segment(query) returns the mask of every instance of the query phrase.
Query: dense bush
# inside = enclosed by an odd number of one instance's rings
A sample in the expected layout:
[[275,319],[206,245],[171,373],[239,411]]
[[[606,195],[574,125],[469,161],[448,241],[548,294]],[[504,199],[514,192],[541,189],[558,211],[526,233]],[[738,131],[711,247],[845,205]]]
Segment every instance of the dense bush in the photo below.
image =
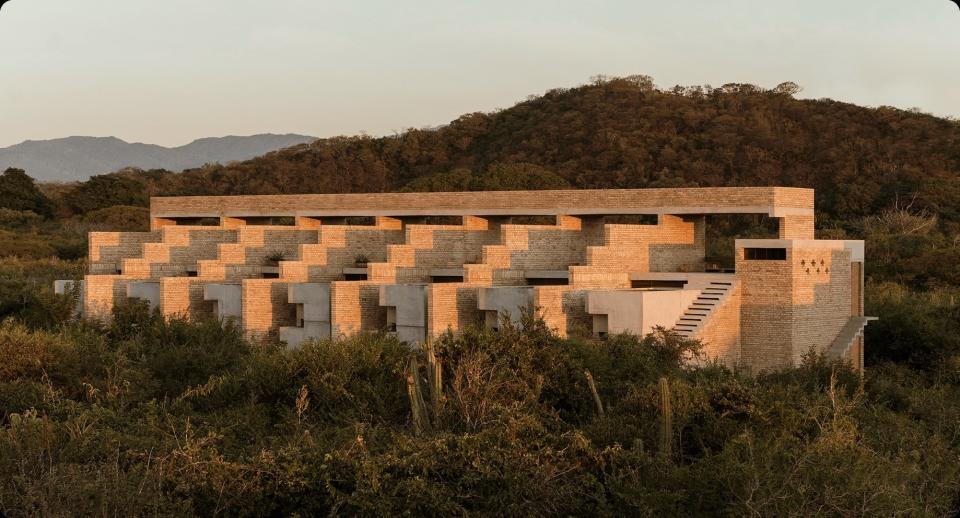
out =
[[[471,330],[438,338],[431,349],[440,373],[438,398],[427,404],[427,427],[418,430],[411,420],[410,379],[426,382],[431,359],[385,335],[369,334],[311,343],[293,351],[274,344],[248,344],[230,324],[164,320],[141,305],[118,308],[111,326],[75,322],[52,330],[36,330],[8,319],[0,327],[0,510],[10,516],[37,515],[396,515],[483,514],[506,515],[947,515],[960,509],[960,378],[936,380],[905,367],[878,365],[862,380],[845,366],[811,355],[800,368],[749,376],[713,364],[691,368],[685,360],[698,355],[699,345],[662,331],[646,337],[617,336],[598,343],[561,340],[539,322],[527,318],[522,329],[506,324],[497,332]],[[672,425],[665,426],[660,378],[667,379]],[[596,381],[598,408],[586,377],[588,371]],[[411,379],[411,358],[420,366]]]
[[0,208],[18,211],[28,211],[46,217],[52,215],[53,204],[37,187],[34,180],[21,169],[9,168],[0,175]]
[[7,258],[0,261],[0,321],[10,317],[14,317],[34,328],[55,328],[68,321],[73,313],[74,302],[72,298],[58,297],[53,294],[53,281],[59,279],[78,279],[82,271],[82,263],[61,261],[54,259],[31,260],[27,259]]

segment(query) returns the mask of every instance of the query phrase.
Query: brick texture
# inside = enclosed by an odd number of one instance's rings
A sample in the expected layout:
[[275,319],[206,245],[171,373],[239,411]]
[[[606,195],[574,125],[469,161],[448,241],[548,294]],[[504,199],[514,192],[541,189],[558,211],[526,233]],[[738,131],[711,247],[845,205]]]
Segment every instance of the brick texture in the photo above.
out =
[[[585,311],[586,294],[593,289],[631,288],[631,274],[703,272],[707,213],[762,213],[780,219],[780,246],[787,246],[787,260],[747,260],[738,248],[735,286],[694,335],[705,343],[708,358],[758,369],[795,365],[807,351],[828,348],[850,316],[863,315],[863,264],[851,262],[851,252],[834,242],[813,241],[813,191],[806,188],[728,188],[518,192],[318,195],[154,198],[151,204],[153,231],[138,233],[90,233],[90,266],[85,285],[84,314],[106,321],[115,305],[126,298],[126,285],[138,279],[160,282],[160,309],[165,315],[201,319],[213,315],[214,302],[204,301],[204,287],[213,283],[240,283],[240,323],[250,338],[272,337],[279,327],[297,325],[296,306],[287,302],[290,283],[330,283],[330,319],[333,336],[384,329],[388,311],[378,303],[381,285],[428,282],[426,328],[431,336],[479,324],[483,316],[477,307],[479,287],[528,285],[528,275],[541,271],[568,272],[567,285],[534,286],[534,306],[547,325],[563,336],[591,336],[592,318]],[[658,214],[657,225],[603,223],[603,215]],[[257,216],[295,216],[293,226],[251,225],[246,218]],[[423,215],[462,215],[462,225],[429,225]],[[219,226],[179,226],[177,218],[219,217]],[[329,224],[347,216],[374,216],[374,225]],[[554,224],[522,224],[515,216],[555,216]],[[463,272],[463,282],[430,283],[438,269],[448,276]],[[862,366],[863,339],[852,346],[849,360]],[[346,280],[347,269],[365,266],[366,280]],[[278,265],[267,264],[270,254],[284,255]],[[359,255],[369,261],[356,265]]]

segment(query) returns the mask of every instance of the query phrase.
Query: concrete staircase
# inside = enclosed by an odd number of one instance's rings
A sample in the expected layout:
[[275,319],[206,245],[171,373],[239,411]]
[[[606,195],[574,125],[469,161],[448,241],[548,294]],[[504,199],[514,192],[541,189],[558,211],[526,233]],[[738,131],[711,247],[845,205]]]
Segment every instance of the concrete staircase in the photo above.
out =
[[693,338],[699,332],[710,317],[725,301],[733,290],[736,280],[724,280],[708,281],[706,285],[701,289],[701,293],[680,318],[674,328],[677,333],[686,338]]
[[871,321],[877,320],[877,317],[854,316],[850,319],[841,330],[837,337],[827,351],[828,356],[834,358],[844,358],[848,353],[855,340],[863,335],[864,330],[867,324]]

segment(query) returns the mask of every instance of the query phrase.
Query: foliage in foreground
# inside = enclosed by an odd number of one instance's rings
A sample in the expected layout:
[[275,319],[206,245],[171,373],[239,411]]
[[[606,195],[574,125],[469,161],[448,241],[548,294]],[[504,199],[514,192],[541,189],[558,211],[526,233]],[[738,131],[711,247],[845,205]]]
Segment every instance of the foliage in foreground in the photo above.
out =
[[[440,403],[430,407],[430,426],[418,435],[412,424],[406,384],[410,358],[426,359],[388,336],[372,334],[310,344],[298,350],[247,343],[237,329],[211,322],[166,321],[133,305],[118,312],[114,324],[105,328],[80,322],[55,330],[31,329],[8,319],[0,328],[0,509],[9,516],[137,515],[439,514],[758,515],[948,514],[957,510],[960,478],[960,384],[954,376],[934,381],[907,368],[885,365],[870,370],[864,383],[845,367],[812,356],[799,368],[750,376],[716,366],[685,368],[682,359],[696,353],[698,345],[662,331],[646,337],[619,336],[595,344],[556,338],[538,321],[526,321],[525,331],[504,325],[498,333],[472,330],[438,339],[433,346],[442,376]],[[659,378],[668,379],[673,418],[663,447]],[[583,372],[591,371],[604,412],[601,417]]]

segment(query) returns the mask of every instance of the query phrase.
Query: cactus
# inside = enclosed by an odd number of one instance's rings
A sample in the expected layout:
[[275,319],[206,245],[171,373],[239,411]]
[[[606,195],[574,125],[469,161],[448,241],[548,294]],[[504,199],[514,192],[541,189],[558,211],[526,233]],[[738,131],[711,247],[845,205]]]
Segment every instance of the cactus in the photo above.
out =
[[426,347],[427,367],[428,380],[430,392],[430,399],[432,404],[434,420],[436,420],[440,411],[442,391],[442,367],[440,362],[437,358],[432,343],[428,340]]
[[426,405],[424,401],[420,384],[419,367],[415,358],[411,358],[407,370],[407,386],[412,412],[414,429],[417,436],[422,435],[430,426]]
[[660,404],[661,416],[660,443],[660,452],[667,457],[672,456],[672,437],[673,433],[672,429],[673,413],[671,398],[670,387],[667,378],[663,377],[659,381]]
[[596,406],[597,412],[600,417],[604,417],[604,410],[602,402],[597,390],[595,382],[593,377],[589,370],[585,370],[584,372],[588,385],[593,397]]

